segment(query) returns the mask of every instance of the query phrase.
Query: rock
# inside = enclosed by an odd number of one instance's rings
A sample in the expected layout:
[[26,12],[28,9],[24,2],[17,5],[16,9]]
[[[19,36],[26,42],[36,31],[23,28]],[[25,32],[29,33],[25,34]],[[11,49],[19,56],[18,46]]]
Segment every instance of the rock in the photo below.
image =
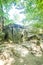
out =
[[37,52],[41,50],[40,46],[35,47],[37,48]]
[[39,51],[35,54],[34,55],[38,57],[42,56],[42,52],[40,51]]
[[36,56],[42,56],[42,52],[40,46],[35,45],[37,44],[32,44],[31,47],[32,48],[31,53]]
[[33,50],[37,50],[36,45],[37,44],[31,44],[32,51]]
[[43,43],[41,43],[40,45],[42,52],[43,50]]
[[37,39],[32,39],[31,42],[33,43],[37,43]]

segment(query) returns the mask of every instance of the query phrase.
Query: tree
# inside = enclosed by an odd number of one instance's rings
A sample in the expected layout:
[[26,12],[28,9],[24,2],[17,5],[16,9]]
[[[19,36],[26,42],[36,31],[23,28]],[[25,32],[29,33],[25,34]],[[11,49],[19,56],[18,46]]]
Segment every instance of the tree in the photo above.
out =
[[2,30],[4,25],[3,13],[3,8],[1,0],[0,3],[0,19],[2,26]]
[[[4,24],[5,21],[9,23],[9,22],[8,12],[11,8],[13,2],[14,5],[17,4],[17,7],[20,2],[24,8],[25,9],[24,13],[25,12],[26,19],[25,20],[27,21],[36,20],[34,21],[38,20],[38,22],[42,22],[43,22],[43,0],[24,0],[21,2],[21,0],[0,0],[0,20],[2,21],[0,21],[2,24],[2,30],[4,27],[3,28]],[[3,8],[7,9],[6,10],[6,12],[4,12]],[[39,23],[39,24],[40,24],[41,23]]]
[[[23,5],[24,5],[26,14],[25,14],[28,22],[29,21],[30,21],[34,20],[38,22],[42,22],[43,22],[43,0],[24,0]],[[35,21],[33,21],[33,22],[34,22]],[[41,23],[39,23],[39,24],[40,24]]]
[[[4,22],[7,21],[9,21],[8,14],[9,9],[10,10],[12,3],[16,2],[16,3],[20,0],[0,0],[0,24],[2,24],[2,31],[4,27]],[[6,11],[5,13],[4,11],[4,7]]]

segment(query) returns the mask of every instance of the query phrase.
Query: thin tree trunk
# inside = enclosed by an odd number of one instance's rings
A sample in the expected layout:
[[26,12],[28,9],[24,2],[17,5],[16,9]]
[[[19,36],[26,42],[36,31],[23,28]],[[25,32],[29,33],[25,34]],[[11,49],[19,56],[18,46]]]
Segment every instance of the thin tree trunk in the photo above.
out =
[[2,16],[2,32],[4,29],[4,18]]
[[0,19],[2,30],[1,28],[2,32],[4,27],[4,22],[3,11],[3,7],[1,3],[0,8],[0,10],[2,15],[0,15]]
[[12,28],[12,39],[14,42],[14,39],[13,36],[14,38],[13,33],[13,26]]

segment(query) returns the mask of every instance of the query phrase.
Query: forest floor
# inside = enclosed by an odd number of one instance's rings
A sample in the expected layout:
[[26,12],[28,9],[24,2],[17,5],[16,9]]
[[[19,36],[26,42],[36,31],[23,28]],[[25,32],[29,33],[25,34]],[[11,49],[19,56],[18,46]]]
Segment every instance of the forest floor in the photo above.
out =
[[[14,42],[10,40],[9,42],[5,41],[4,42],[0,42],[1,43],[0,46],[0,65],[43,65],[43,43],[42,45],[43,41],[42,39],[40,46],[39,44],[39,46],[35,44],[36,42],[36,40],[26,41],[20,44],[12,43]],[[35,43],[34,44],[34,42],[35,42]]]

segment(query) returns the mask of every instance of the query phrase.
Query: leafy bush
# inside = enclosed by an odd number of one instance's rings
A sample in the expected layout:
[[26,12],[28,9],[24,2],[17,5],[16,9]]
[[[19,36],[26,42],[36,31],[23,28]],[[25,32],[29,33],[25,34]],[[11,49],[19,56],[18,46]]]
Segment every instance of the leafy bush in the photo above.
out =
[[4,40],[5,32],[4,34],[1,30],[0,35],[0,41],[3,40]]

